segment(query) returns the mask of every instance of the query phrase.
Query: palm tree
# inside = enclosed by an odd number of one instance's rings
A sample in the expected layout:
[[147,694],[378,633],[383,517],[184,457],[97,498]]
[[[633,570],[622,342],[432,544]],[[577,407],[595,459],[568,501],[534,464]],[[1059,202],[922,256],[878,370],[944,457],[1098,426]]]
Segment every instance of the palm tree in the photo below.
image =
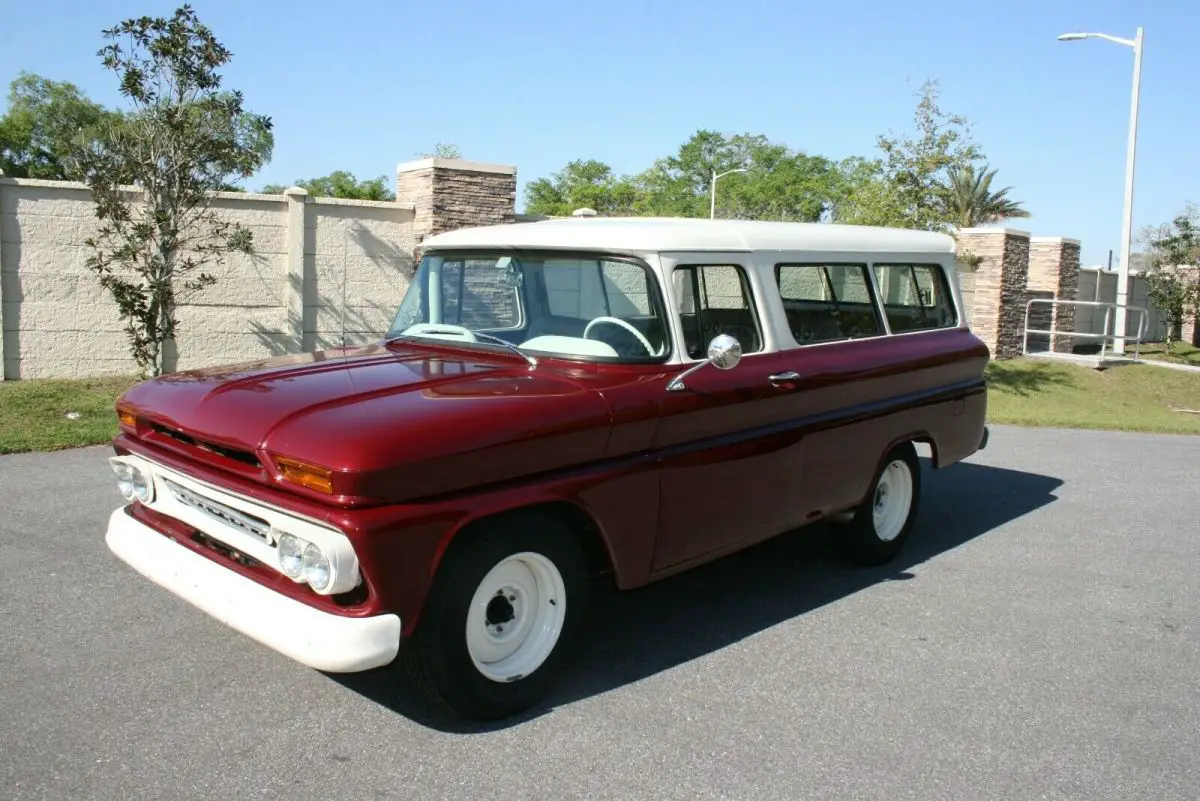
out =
[[973,166],[952,168],[949,173],[949,184],[945,188],[945,201],[952,223],[961,228],[967,228],[994,223],[1013,218],[1027,218],[1031,214],[1020,206],[1020,202],[1007,198],[1010,187],[992,191],[991,184],[997,170],[985,169],[977,174]]

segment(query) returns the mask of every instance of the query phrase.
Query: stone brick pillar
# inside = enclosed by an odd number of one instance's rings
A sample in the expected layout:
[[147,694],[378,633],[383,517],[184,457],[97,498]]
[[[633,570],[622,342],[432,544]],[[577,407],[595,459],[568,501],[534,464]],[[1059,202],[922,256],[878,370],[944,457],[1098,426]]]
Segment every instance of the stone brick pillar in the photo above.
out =
[[[1196,309],[1194,314],[1190,314],[1185,309],[1184,318],[1181,323],[1179,340],[1200,348],[1200,309]],[[1186,279],[1193,282],[1200,281],[1200,268],[1193,267],[1185,272]]]
[[414,239],[417,245],[427,236],[464,227],[514,222],[516,202],[516,168],[511,166],[477,163],[457,159],[430,158],[397,165],[396,202],[413,205],[414,211]]
[[[1028,288],[1033,291],[1050,293],[1055,300],[1078,300],[1080,257],[1080,241],[1059,237],[1031,237],[1030,242],[1028,277]],[[1059,305],[1054,308],[1051,316],[1052,328],[1061,331],[1074,331],[1076,307]],[[1066,336],[1055,336],[1049,348],[1056,352],[1070,352],[1076,339]]]
[[990,349],[993,360],[1021,356],[1029,260],[1030,236],[1027,232],[1008,229],[966,228],[958,231],[958,252],[970,251],[982,258],[975,275],[973,307],[970,327]]

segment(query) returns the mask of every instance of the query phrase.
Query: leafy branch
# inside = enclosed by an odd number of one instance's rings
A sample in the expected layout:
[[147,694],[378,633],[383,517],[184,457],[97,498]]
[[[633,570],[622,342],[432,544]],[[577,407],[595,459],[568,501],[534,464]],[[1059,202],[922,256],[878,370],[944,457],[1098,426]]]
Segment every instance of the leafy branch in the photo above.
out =
[[101,137],[78,141],[73,157],[74,168],[91,189],[99,230],[85,241],[91,252],[86,263],[113,298],[124,322],[132,356],[144,374],[157,375],[163,373],[163,344],[175,337],[178,326],[177,307],[183,293],[196,293],[216,283],[216,278],[203,268],[220,265],[229,253],[253,253],[253,234],[246,226],[223,217],[213,206],[217,192],[255,173],[269,159],[273,144],[271,119],[245,111],[240,91],[223,91],[217,68],[227,63],[232,55],[185,4],[169,18],[139,17],[102,32],[109,43],[97,53],[105,67],[119,76],[120,91],[133,107],[122,119],[104,125]]

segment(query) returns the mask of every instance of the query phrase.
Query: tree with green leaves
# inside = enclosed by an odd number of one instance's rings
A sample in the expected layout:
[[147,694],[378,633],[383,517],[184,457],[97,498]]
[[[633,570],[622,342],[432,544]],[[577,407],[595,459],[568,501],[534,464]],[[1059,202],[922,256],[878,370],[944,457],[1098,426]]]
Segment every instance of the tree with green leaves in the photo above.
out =
[[226,218],[214,210],[215,192],[235,180],[248,178],[269,160],[273,142],[271,119],[245,110],[241,92],[223,90],[218,68],[230,61],[231,54],[186,4],[168,18],[135,17],[101,33],[110,42],[97,53],[105,67],[118,75],[120,91],[132,107],[123,120],[103,126],[102,137],[79,148],[71,160],[91,190],[100,229],[85,241],[91,252],[86,262],[116,303],[127,332],[132,356],[144,374],[159,375],[164,371],[163,345],[175,336],[178,325],[176,311],[181,292],[195,292],[216,282],[204,267],[221,263],[228,254],[253,252],[252,231]]
[[[995,169],[975,167],[985,156],[972,139],[968,121],[960,115],[945,113],[938,104],[938,83],[928,80],[918,92],[914,133],[879,135],[877,157],[854,156],[837,163],[819,155],[810,155],[755,134],[726,135],[707,129],[697,130],[674,154],[657,159],[647,170],[633,176],[618,176],[603,161],[578,159],[547,178],[538,179],[526,186],[526,212],[562,216],[584,206],[606,215],[706,217],[710,212],[713,175],[739,169],[722,177],[717,189],[716,210],[718,217],[767,220],[820,221],[907,228],[953,233],[959,227],[1028,216],[1021,204],[1007,197],[1011,187],[992,190]],[[978,263],[977,257],[963,252],[964,261]]]
[[994,190],[991,185],[997,171],[985,168],[977,172],[973,165],[951,167],[948,173],[948,184],[945,190],[945,198],[947,215],[951,223],[958,228],[967,228],[999,222],[1009,219],[1030,217],[1029,212],[1022,207],[1020,202],[1009,198],[1008,193],[1013,187],[1006,187]]
[[1144,274],[1150,299],[1162,312],[1167,322],[1166,351],[1171,352],[1175,341],[1180,335],[1182,323],[1189,318],[1196,319],[1200,312],[1200,208],[1189,202],[1182,212],[1170,223],[1151,228],[1143,232],[1142,239],[1148,247],[1150,267]]
[[421,159],[431,158],[462,159],[461,151],[457,145],[450,143],[445,143],[437,142],[431,151],[418,153],[417,157]]
[[531,182],[526,188],[526,209],[527,213],[551,216],[567,216],[577,209],[590,208],[605,216],[628,216],[632,214],[637,201],[638,191],[630,179],[616,176],[609,165],[595,160],[574,160],[548,178],[541,178]]
[[[837,194],[839,175],[835,164],[824,157],[805,154],[781,144],[770,142],[762,135],[738,135],[730,140],[736,159],[748,172],[726,176],[718,185],[716,204],[719,215],[727,218],[811,222],[818,222],[830,213]],[[712,192],[710,179],[705,196]]]
[[73,177],[68,171],[70,156],[78,140],[95,141],[104,124],[119,120],[121,115],[87,98],[76,85],[22,72],[10,84],[7,109],[0,121],[0,170],[9,177],[55,180],[69,180]]
[[881,135],[876,139],[882,157],[854,163],[854,182],[848,185],[839,205],[838,221],[843,222],[948,232],[956,225],[946,201],[946,191],[955,170],[963,170],[984,159],[982,152],[972,139],[968,121],[962,116],[943,112],[938,104],[939,87],[935,81],[927,81],[921,88],[915,113],[916,135]]
[[825,158],[800,153],[760,135],[743,134],[728,136],[702,128],[681,145],[675,154],[657,160],[650,168],[635,176],[617,176],[608,164],[595,160],[575,160],[548,178],[535,180],[526,187],[526,212],[564,216],[579,208],[590,208],[605,216],[653,216],[708,217],[713,174],[736,168],[748,170],[723,177],[718,187],[717,214],[724,218],[817,221],[828,212],[839,178],[835,165]]
[[[381,201],[395,201],[394,191],[389,187],[386,174],[375,178],[359,180],[350,171],[338,170],[326,176],[296,181],[294,185],[304,189],[312,196]],[[281,194],[287,187],[276,184],[264,186],[262,192],[268,194]]]

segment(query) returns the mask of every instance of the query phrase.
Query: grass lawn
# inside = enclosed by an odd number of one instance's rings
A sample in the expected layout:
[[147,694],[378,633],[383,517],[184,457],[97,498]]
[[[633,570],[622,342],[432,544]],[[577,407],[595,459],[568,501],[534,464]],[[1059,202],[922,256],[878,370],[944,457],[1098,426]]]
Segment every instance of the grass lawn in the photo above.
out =
[[1200,415],[1173,411],[1171,407],[1200,410],[1200,374],[1147,365],[1131,364],[1116,366],[1100,371],[1085,366],[1051,363],[1034,359],[1016,359],[990,363],[988,367],[989,393],[988,422],[1032,426],[1125,430],[1146,432],[1200,434]]
[[1186,343],[1175,343],[1171,354],[1167,354],[1164,345],[1160,343],[1154,344],[1144,344],[1140,346],[1139,353],[1140,358],[1152,360],[1158,360],[1200,366],[1200,348]]
[[[117,432],[114,402],[120,394],[135,383],[135,379],[122,377],[75,380],[32,379],[0,382],[0,454],[27,451],[51,450],[104,443],[110,440]],[[80,414],[77,419],[68,419],[67,414],[74,412]]]

